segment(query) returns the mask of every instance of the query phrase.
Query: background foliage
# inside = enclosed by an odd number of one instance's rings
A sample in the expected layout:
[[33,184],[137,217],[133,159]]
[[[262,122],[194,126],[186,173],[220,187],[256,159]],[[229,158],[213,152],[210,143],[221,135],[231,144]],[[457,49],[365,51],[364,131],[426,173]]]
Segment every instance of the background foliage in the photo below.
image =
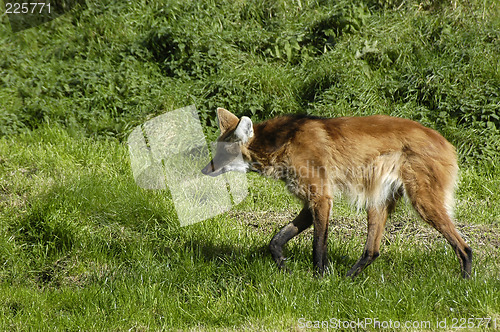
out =
[[9,32],[6,16],[2,17],[4,27],[1,32],[0,81],[2,106],[0,110],[0,134],[5,135],[34,129],[43,123],[58,123],[71,130],[82,131],[87,135],[124,138],[134,126],[155,115],[188,104],[195,104],[207,124],[212,127],[215,107],[224,106],[238,114],[261,119],[284,113],[310,113],[329,116],[383,113],[412,118],[444,132],[470,161],[492,161],[498,153],[500,95],[500,34],[499,5],[494,1],[394,1],[390,0],[322,1],[275,1],[263,0],[226,2],[222,1],[143,1],[134,2],[92,1],[51,23],[15,34]]

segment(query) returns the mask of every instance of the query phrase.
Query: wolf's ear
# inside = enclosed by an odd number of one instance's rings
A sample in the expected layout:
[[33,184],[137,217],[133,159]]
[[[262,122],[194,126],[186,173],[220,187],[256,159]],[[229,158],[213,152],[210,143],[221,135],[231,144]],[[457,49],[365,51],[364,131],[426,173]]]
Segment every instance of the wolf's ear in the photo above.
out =
[[238,140],[243,142],[244,143],[248,142],[248,141],[253,135],[254,134],[253,129],[253,124],[251,119],[245,116],[243,116],[240,120],[234,132],[234,134],[238,139]]
[[235,116],[235,115],[223,108],[218,108],[217,111],[217,116],[219,128],[222,134],[229,130],[234,129],[237,125],[239,121],[238,117]]

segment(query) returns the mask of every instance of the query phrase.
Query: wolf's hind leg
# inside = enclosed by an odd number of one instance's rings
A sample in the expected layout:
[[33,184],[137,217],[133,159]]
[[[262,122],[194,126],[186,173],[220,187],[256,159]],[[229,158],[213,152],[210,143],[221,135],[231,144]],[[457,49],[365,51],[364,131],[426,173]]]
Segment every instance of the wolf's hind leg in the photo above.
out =
[[364,250],[362,255],[355,265],[351,268],[347,274],[347,276],[354,278],[365,268],[369,265],[379,256],[380,244],[388,215],[391,213],[395,206],[395,202],[391,202],[389,205],[380,207],[368,208],[368,234]]

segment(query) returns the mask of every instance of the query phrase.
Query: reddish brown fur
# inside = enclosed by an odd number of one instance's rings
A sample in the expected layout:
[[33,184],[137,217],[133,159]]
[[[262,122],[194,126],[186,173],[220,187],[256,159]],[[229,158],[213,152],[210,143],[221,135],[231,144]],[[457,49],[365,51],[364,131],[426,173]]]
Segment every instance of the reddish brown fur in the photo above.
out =
[[[363,254],[347,275],[354,277],[373,261],[379,254],[380,243],[386,220],[401,196],[406,194],[414,208],[423,219],[443,234],[455,251],[459,259],[463,277],[470,277],[472,252],[456,230],[452,222],[453,193],[458,171],[456,152],[453,146],[437,132],[411,120],[380,115],[365,117],[347,117],[328,119],[303,116],[284,116],[253,125],[253,136],[238,145],[245,161],[251,164],[252,169],[269,176],[284,180],[290,191],[304,202],[304,208],[295,220],[280,230],[271,241],[270,250],[278,266],[284,267],[282,248],[286,242],[310,226],[314,224],[313,261],[318,272],[322,274],[327,265],[327,227],[334,193],[343,192],[357,207],[366,209],[368,216],[368,236]],[[221,131],[220,141],[238,142],[234,134],[239,122],[238,118],[224,109],[219,109],[218,114]],[[206,175],[216,170],[210,164],[203,170]]]

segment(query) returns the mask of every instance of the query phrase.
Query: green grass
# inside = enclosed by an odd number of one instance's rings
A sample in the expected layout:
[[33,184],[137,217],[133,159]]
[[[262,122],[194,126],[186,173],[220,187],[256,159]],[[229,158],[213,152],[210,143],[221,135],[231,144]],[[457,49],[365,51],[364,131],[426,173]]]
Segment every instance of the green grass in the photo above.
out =
[[[331,270],[322,280],[313,276],[311,258],[313,234],[309,231],[290,242],[287,248],[290,273],[279,273],[267,251],[267,244],[274,233],[300,210],[300,206],[279,183],[255,176],[250,177],[250,194],[234,211],[188,227],[179,227],[168,192],[141,190],[135,184],[130,170],[126,146],[114,140],[105,141],[71,136],[58,127],[45,127],[35,132],[0,140],[1,194],[1,258],[0,327],[9,330],[42,329],[118,330],[243,328],[254,329],[279,329],[300,328],[299,318],[309,321],[352,320],[368,318],[398,321],[431,321],[434,325],[438,320],[467,317],[489,317],[500,319],[499,286],[499,209],[490,207],[474,189],[479,179],[471,170],[464,172],[458,194],[457,225],[475,251],[473,279],[465,281],[460,278],[458,262],[453,251],[440,235],[419,221],[404,202],[388,224],[380,258],[353,281],[343,276],[361,254],[366,232],[364,218],[340,200],[331,221],[329,247]],[[497,206],[499,179],[497,175],[481,186],[494,193],[489,202]]]
[[[305,322],[355,321],[370,318],[380,321],[431,321],[431,329],[446,318],[450,330],[453,318],[491,318],[500,326],[500,175],[499,171],[500,5],[493,0],[449,1],[411,0],[267,1],[87,1],[86,9],[77,9],[47,24],[12,34],[5,15],[0,16],[0,330],[234,330],[306,330]],[[442,236],[419,220],[404,201],[387,224],[380,257],[353,281],[344,277],[361,253],[366,235],[366,218],[341,200],[336,201],[330,224],[329,248],[330,270],[322,279],[313,277],[311,229],[286,245],[290,273],[278,272],[266,248],[274,233],[297,214],[301,206],[280,183],[249,174],[249,196],[230,212],[187,227],[180,227],[169,191],[141,190],[133,181],[126,140],[132,129],[157,115],[191,104],[197,107],[207,139],[215,139],[215,109],[220,106],[257,120],[286,113],[307,113],[326,116],[385,114],[412,118],[438,130],[457,147],[460,158],[460,182],[457,189],[456,224],[474,251],[472,279],[462,281],[457,258]]]

